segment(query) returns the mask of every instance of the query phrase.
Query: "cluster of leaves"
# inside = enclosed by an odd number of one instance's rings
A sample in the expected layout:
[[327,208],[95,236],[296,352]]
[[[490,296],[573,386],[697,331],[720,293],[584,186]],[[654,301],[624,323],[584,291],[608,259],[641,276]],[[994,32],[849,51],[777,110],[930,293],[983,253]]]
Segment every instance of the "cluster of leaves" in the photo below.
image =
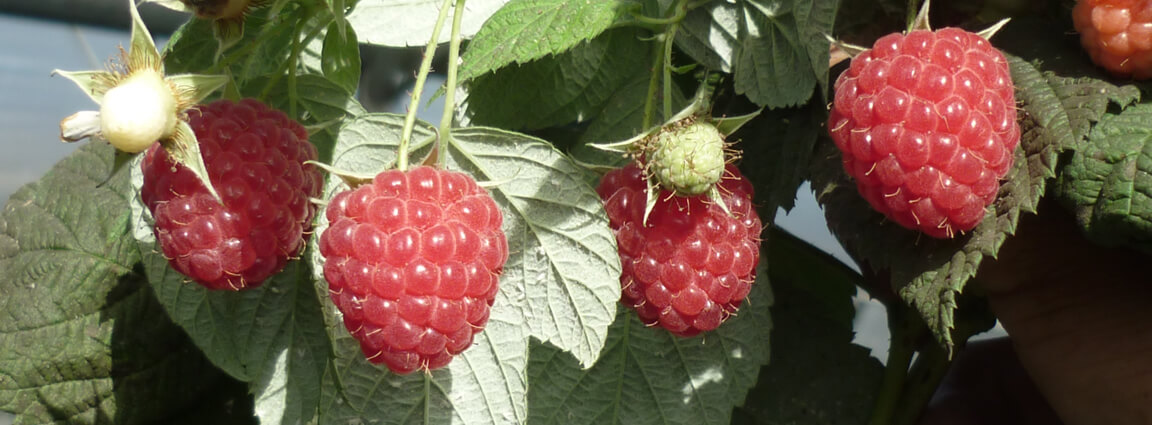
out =
[[[710,334],[684,340],[645,326],[618,304],[620,264],[600,201],[591,187],[599,177],[582,164],[612,165],[626,160],[590,150],[587,144],[627,139],[664,119],[695,90],[701,69],[724,75],[711,114],[726,117],[765,109],[732,138],[755,185],[762,218],[770,224],[778,207],[790,208],[800,183],[811,181],[831,229],[869,275],[887,279],[882,287],[911,308],[948,350],[972,331],[954,335],[958,297],[981,264],[1014,232],[1021,213],[1034,212],[1040,197],[1050,190],[1080,217],[1085,231],[1098,241],[1152,250],[1152,163],[1147,120],[1152,114],[1135,87],[1116,85],[1096,73],[1063,29],[1028,19],[1013,21],[994,42],[1007,52],[1021,110],[1022,138],[1014,166],[983,223],[969,234],[950,241],[932,240],[885,221],[858,196],[823,129],[830,80],[828,35],[843,27],[861,33],[862,23],[837,18],[840,0],[748,0],[701,2],[682,0],[474,0],[467,3],[459,32],[470,39],[459,72],[467,107],[456,114],[467,126],[444,134],[419,121],[412,136],[415,157],[436,148],[443,165],[487,181],[504,214],[511,254],[489,324],[472,346],[443,370],[400,376],[366,362],[329,301],[314,240],[300,260],[257,289],[236,293],[208,292],[171,270],[156,249],[145,210],[135,195],[143,179],[136,166],[112,174],[112,148],[88,144],[7,201],[0,224],[0,407],[26,422],[160,422],[179,417],[198,422],[323,423],[863,423],[881,379],[881,365],[851,341],[852,298],[862,276],[774,226],[766,230],[757,283],[739,315]],[[448,3],[432,0],[278,0],[246,17],[244,37],[222,51],[211,22],[193,18],[173,35],[164,52],[168,72],[221,73],[232,79],[222,96],[259,98],[308,125],[322,161],[342,170],[371,174],[393,165],[405,117],[367,111],[355,98],[361,77],[360,43],[403,48],[432,40],[432,16]],[[343,189],[340,179],[329,179],[324,199]],[[320,215],[314,233],[328,226]]]
[[[441,136],[428,123],[418,122],[413,137],[416,156],[437,144],[443,165],[498,184],[491,191],[504,213],[511,254],[489,325],[470,348],[447,367],[430,373],[400,376],[365,361],[328,298],[316,245],[261,287],[237,293],[208,292],[170,269],[154,243],[147,213],[136,195],[143,179],[137,166],[118,171],[102,186],[112,167],[110,147],[90,144],[12,198],[0,223],[6,313],[0,340],[0,407],[30,422],[160,422],[194,408],[222,417],[210,421],[309,422],[626,423],[727,423],[757,380],[776,383],[756,390],[779,401],[772,407],[745,411],[745,417],[842,413],[796,408],[778,388],[831,370],[814,363],[801,371],[768,369],[771,293],[764,264],[747,307],[717,332],[685,340],[645,326],[618,304],[620,264],[600,201],[590,184],[598,178],[561,149],[630,136],[640,131],[661,41],[653,40],[666,26],[643,18],[673,13],[674,4],[576,1],[469,2],[461,33],[474,36],[459,75],[468,90],[467,126]],[[436,2],[394,3],[365,0],[358,2],[277,1],[248,15],[242,38],[222,48],[209,21],[192,19],[172,36],[163,54],[168,73],[218,73],[230,76],[223,97],[257,97],[308,125],[323,161],[343,170],[368,174],[393,166],[404,116],[366,111],[354,97],[360,78],[359,41],[392,46],[419,44],[432,37],[429,28]],[[693,59],[737,77],[734,91],[761,106],[803,105],[827,79],[827,44],[811,35],[830,31],[835,1],[768,10],[750,2],[735,8],[679,4],[683,29],[674,42]],[[851,304],[838,296],[833,333],[820,336],[821,348],[850,345]],[[574,125],[582,137],[554,142],[516,132]],[[693,78],[678,74],[669,102],[682,104]],[[799,304],[784,316],[793,338],[804,338]],[[856,349],[862,376],[877,376],[878,365]],[[812,386],[812,394],[824,394],[839,383],[829,378]],[[324,199],[343,189],[340,179],[329,179]],[[736,25],[736,14],[752,14],[755,26]],[[182,392],[161,392],[167,382],[181,382]],[[723,40],[706,37],[711,28],[726,28]],[[840,279],[836,293],[851,293],[852,282]],[[798,288],[805,279],[795,268],[788,279]],[[793,177],[779,194],[790,194],[801,181]],[[794,362],[812,357],[795,350]],[[313,232],[322,232],[326,225],[322,217]],[[811,71],[792,72],[794,64]]]

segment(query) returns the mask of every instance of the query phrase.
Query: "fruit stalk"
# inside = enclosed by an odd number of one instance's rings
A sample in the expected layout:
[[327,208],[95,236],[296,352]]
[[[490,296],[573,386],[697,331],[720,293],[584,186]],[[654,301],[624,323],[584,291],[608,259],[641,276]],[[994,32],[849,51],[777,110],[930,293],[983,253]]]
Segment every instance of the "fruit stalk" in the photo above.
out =
[[868,425],[892,425],[899,409],[913,353],[911,337],[914,333],[910,330],[907,307],[899,302],[894,303],[886,303],[889,308],[888,315],[888,323],[891,334],[888,355],[879,392]]
[[446,19],[448,11],[452,6],[452,0],[444,0],[433,28],[430,40],[426,47],[413,89],[405,118],[401,139],[397,151],[397,169],[405,172],[408,168],[408,161],[409,147],[423,88],[430,70],[441,30]]
[[920,353],[907,375],[905,388],[898,404],[900,410],[893,418],[892,424],[899,425],[913,425],[917,423],[925,407],[927,406],[939,385],[943,380],[951,364],[949,357],[949,351],[937,344],[928,344],[925,350]]
[[663,91],[663,112],[665,119],[672,116],[671,92],[671,82],[672,52],[676,33],[684,16],[686,16],[688,0],[678,0],[674,7],[675,9],[674,19],[668,26],[664,34],[662,75]]
[[452,124],[454,120],[455,104],[454,96],[457,82],[457,74],[459,58],[459,52],[461,41],[460,33],[465,0],[457,0],[456,2],[451,35],[446,85],[445,86],[445,102],[440,125],[440,136],[449,141]]

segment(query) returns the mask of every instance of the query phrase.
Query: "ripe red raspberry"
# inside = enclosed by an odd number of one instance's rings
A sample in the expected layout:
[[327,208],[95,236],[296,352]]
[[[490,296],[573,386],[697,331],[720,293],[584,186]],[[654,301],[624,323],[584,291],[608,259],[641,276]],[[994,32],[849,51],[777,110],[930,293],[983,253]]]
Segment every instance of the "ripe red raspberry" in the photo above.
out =
[[378,174],[372,183],[333,196],[325,214],[331,224],[320,236],[320,252],[325,258],[324,273],[333,302],[342,313],[346,329],[358,340],[369,362],[386,364],[393,372],[405,374],[418,369],[439,369],[472,344],[473,336],[484,328],[498,289],[498,281],[509,252],[502,226],[502,214],[490,195],[466,174],[422,166],[405,171],[391,170]]
[[878,211],[906,228],[919,230],[932,237],[947,238],[974,228],[985,215],[985,207],[995,200],[1000,181],[1011,168],[1020,133],[1017,122],[1013,87],[1005,57],[979,35],[954,28],[945,28],[934,32],[922,30],[882,37],[869,49],[852,60],[851,65],[836,81],[834,103],[827,128],[842,154],[845,171],[856,180],[858,191]]
[[1080,34],[1082,44],[1089,54],[1093,62],[1118,76],[1145,79],[1152,77],[1152,3],[1147,0],[1079,0],[1073,10],[1073,20],[1075,28]]
[[173,268],[208,288],[238,290],[259,285],[267,278],[283,269],[288,259],[297,255],[304,246],[303,234],[310,226],[316,210],[308,199],[319,195],[324,177],[316,167],[302,162],[317,159],[317,150],[309,143],[306,129],[282,113],[251,98],[238,103],[220,100],[189,111],[191,126],[197,137],[208,173],[223,202],[219,203],[189,169],[172,161],[165,151],[157,145],[148,150],[142,162],[143,175],[142,200],[155,219],[155,234],[163,253]]
[[721,197],[732,214],[725,213],[720,206],[703,195],[691,197],[672,196],[668,190],[662,190],[645,226],[642,222],[647,191],[643,170],[634,164],[606,173],[597,190],[603,201],[617,241],[622,267],[622,303],[636,310],[642,321],[649,325],[657,324],[680,336],[689,336],[714,329],[736,311],[750,290],[759,256],[761,221],[751,203],[752,186],[733,165],[726,165],[726,175],[718,184]]

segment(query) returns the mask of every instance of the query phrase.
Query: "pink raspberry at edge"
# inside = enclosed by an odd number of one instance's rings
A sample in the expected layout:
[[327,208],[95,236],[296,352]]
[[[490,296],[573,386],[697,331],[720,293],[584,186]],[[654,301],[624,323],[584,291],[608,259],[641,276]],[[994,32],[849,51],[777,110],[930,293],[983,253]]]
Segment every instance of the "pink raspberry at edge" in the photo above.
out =
[[303,250],[305,233],[310,229],[315,210],[309,198],[319,195],[324,178],[316,166],[303,164],[318,157],[304,127],[281,112],[251,98],[237,102],[221,100],[189,110],[189,123],[197,137],[208,174],[224,204],[218,202],[187,167],[176,164],[158,144],[148,149],[141,165],[144,177],[141,198],[155,219],[154,234],[171,267],[209,289],[239,290],[260,285],[264,280],[283,269],[289,259],[296,257]]
[[474,335],[484,329],[498,290],[499,279],[508,256],[508,246],[502,228],[503,216],[490,195],[466,174],[419,165],[406,172],[392,170],[379,173],[372,182],[335,195],[325,211],[331,226],[320,235],[320,252],[325,258],[324,272],[334,304],[342,313],[346,329],[359,341],[364,354],[371,363],[383,363],[396,373],[406,374],[418,369],[431,370],[443,367],[472,344]]
[[828,123],[829,132],[841,152],[844,169],[856,182],[859,191],[872,207],[903,227],[920,231],[935,238],[949,238],[974,228],[985,216],[985,208],[995,200],[1001,180],[1011,168],[1020,135],[1012,82],[1005,57],[977,34],[954,28],[946,28],[933,32],[921,30],[881,37],[870,49],[853,59],[849,68],[836,80],[834,100]]
[[647,190],[643,170],[634,164],[606,173],[597,190],[604,203],[611,227],[615,234],[622,266],[621,282],[622,290],[621,303],[634,309],[645,325],[658,325],[679,336],[689,336],[715,329],[737,310],[750,291],[759,257],[761,222],[751,202],[752,185],[734,166],[728,165],[718,187],[723,201],[731,212],[731,216],[705,195],[689,197],[672,196],[669,191],[663,189],[645,227],[642,223]]
[[1139,80],[1152,78],[1152,3],[1147,0],[1077,0],[1072,15],[1076,31],[1080,33],[1081,43],[1090,56],[1093,62],[1119,77],[1131,77]]

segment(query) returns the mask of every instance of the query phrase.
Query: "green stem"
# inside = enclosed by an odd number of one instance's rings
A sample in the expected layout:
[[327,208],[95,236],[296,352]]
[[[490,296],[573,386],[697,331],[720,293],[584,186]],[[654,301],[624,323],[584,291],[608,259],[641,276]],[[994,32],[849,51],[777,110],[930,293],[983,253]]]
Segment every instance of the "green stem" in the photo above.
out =
[[409,147],[424,85],[431,68],[431,64],[434,57],[440,33],[447,16],[448,11],[452,6],[452,0],[444,0],[433,28],[431,38],[425,49],[424,56],[419,69],[405,118],[404,125],[397,153],[397,169],[405,172],[408,168],[408,161]]
[[456,89],[459,52],[461,41],[460,33],[465,0],[457,0],[454,9],[454,13],[449,50],[445,98],[445,102],[440,125],[440,137],[446,141],[450,139],[455,109],[454,97]]
[[292,49],[288,64],[288,86],[289,108],[289,116],[294,118],[298,117],[296,108],[298,99],[297,86],[297,65],[302,48],[302,44],[300,38],[300,33],[298,32],[293,36],[292,43]]
[[[257,47],[264,45],[271,37],[265,37],[266,34],[273,32],[277,35],[281,33],[285,26],[283,22],[292,19],[302,19],[298,16],[303,13],[299,7],[291,13],[284,13],[280,12],[288,5],[288,0],[277,0],[270,8],[268,16],[275,17],[265,24],[260,36],[256,37],[260,40],[260,43],[252,42],[251,45]],[[257,60],[258,55],[245,54],[235,59],[246,58],[241,75],[250,75],[249,70]],[[300,26],[298,21],[294,29]]]
[[253,51],[270,40],[274,37],[279,35],[288,26],[276,24],[268,24],[257,38],[251,42],[245,43],[240,47],[232,50],[229,54],[205,71],[206,74],[216,74],[229,67],[233,63],[242,58],[249,57]]
[[[319,32],[325,28],[332,18],[329,16],[326,21],[318,23],[304,38],[305,42],[301,43],[299,31],[293,35],[293,47],[288,61],[283,64],[278,71],[271,76],[265,86],[260,92],[259,99],[264,100],[279,81],[283,75],[288,74],[290,79],[289,90],[290,101],[294,103],[291,106],[293,109],[296,96],[295,77],[296,79],[295,70],[299,56],[305,44],[310,40],[318,36]],[[307,20],[307,15],[301,15],[297,20],[295,27],[302,28]]]
[[658,35],[662,42],[653,47],[653,59],[649,84],[644,109],[642,128],[647,130],[652,124],[655,106],[654,99],[658,88],[662,86],[663,102],[663,119],[667,119],[672,116],[671,93],[671,55],[676,33],[689,8],[689,0],[679,0],[673,7],[672,16],[665,18],[651,18],[640,15],[635,16],[638,21],[647,24],[653,24],[666,25],[664,31]]
[[908,0],[907,4],[906,19],[906,27],[910,29],[914,23],[919,12],[919,0]]
[[922,352],[910,369],[903,394],[899,402],[900,410],[894,418],[893,425],[912,425],[916,423],[952,364],[947,350],[932,342],[929,348]]
[[675,14],[680,18],[669,24],[664,34],[663,59],[662,73],[663,93],[663,112],[665,121],[672,116],[671,81],[672,57],[672,53],[675,37],[681,22],[687,11],[688,0],[679,0],[675,6]]
[[651,66],[651,76],[647,92],[641,129],[647,130],[652,125],[652,121],[655,105],[654,101],[659,84],[660,77],[662,74],[661,70],[663,63],[662,53],[663,49],[663,44],[656,44],[653,49],[653,62]]
[[910,363],[914,352],[904,317],[904,308],[901,306],[896,308],[890,308],[888,314],[891,336],[888,357],[880,389],[868,425],[892,425],[892,421],[898,409]]

